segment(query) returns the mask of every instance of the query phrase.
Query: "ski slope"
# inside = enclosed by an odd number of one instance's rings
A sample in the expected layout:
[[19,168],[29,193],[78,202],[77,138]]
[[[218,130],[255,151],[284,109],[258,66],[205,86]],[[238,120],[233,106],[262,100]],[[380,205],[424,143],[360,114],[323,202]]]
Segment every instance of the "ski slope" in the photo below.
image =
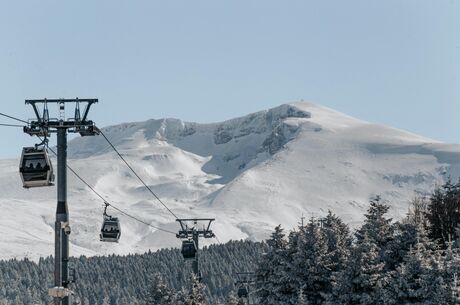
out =
[[[278,223],[289,229],[299,222],[301,216],[319,217],[332,210],[350,224],[358,224],[362,219],[370,197],[380,194],[391,206],[390,214],[397,219],[406,214],[408,202],[416,194],[427,194],[448,176],[458,180],[460,173],[460,145],[447,144],[389,127],[369,123],[311,103],[295,102],[220,123],[204,124],[186,122],[176,119],[154,119],[143,122],[127,123],[103,128],[104,133],[151,188],[178,217],[214,217],[217,221],[211,226],[221,242],[233,239],[263,239]],[[0,235],[1,259],[28,257],[35,260],[53,254],[56,187],[23,190],[18,171],[19,160],[0,160]],[[142,185],[113,151],[101,136],[74,139],[69,144],[69,164],[109,202],[150,224],[174,231],[178,231],[178,225],[173,217]],[[72,230],[71,239],[71,256],[139,253],[165,247],[175,247],[180,244],[174,235],[148,227],[109,208],[110,213],[121,218],[122,235],[119,243],[101,243],[98,236],[102,220],[103,202],[69,172],[68,200]],[[214,243],[214,239],[205,241],[201,244]]]

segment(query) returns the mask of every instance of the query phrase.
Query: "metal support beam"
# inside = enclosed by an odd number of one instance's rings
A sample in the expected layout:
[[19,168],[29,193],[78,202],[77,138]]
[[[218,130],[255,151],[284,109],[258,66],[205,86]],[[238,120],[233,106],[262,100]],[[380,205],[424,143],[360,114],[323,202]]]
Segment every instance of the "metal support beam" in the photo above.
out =
[[25,100],[25,104],[29,104],[44,103],[63,103],[61,102],[68,103],[74,103],[79,102],[91,104],[99,102],[98,101],[98,99],[77,98],[75,99],[29,99]]
[[[69,217],[67,201],[67,132],[66,128],[57,128],[58,169],[57,186],[57,198],[56,223],[59,222],[60,238],[60,244],[54,246],[57,247],[61,246],[61,278],[59,287],[69,288],[68,287],[69,282],[68,277],[69,246],[69,240],[68,233],[64,231],[63,223],[68,225]],[[62,299],[62,305],[70,305],[70,296],[67,296]]]
[[[96,135],[96,130],[93,122],[85,120],[92,104],[99,101],[96,99],[54,99],[46,100],[26,100],[26,104],[31,104],[38,121],[30,121],[30,127],[24,127],[24,132],[30,135],[47,136],[52,132],[57,132],[57,203],[55,227],[54,283],[54,287],[49,290],[49,294],[53,299],[55,305],[70,305],[72,292],[69,288],[69,238],[70,232],[68,207],[67,202],[67,132],[79,133],[86,136]],[[87,104],[83,120],[65,120],[64,113],[66,103],[80,103],[85,101]],[[51,120],[46,117],[40,117],[37,106],[37,104],[43,103],[45,108],[47,103],[57,103],[60,107],[60,118]],[[43,115],[48,116],[47,110]]]
[[[55,287],[61,287],[61,275],[62,271],[61,252],[61,225],[56,216],[55,227],[55,245],[54,266],[54,283]],[[54,297],[54,304],[56,305],[60,305],[60,298],[56,297]]]
[[196,277],[201,281],[201,275],[199,269],[199,234],[196,232],[194,232],[193,237],[193,239],[195,243],[197,251],[193,263],[193,271]]

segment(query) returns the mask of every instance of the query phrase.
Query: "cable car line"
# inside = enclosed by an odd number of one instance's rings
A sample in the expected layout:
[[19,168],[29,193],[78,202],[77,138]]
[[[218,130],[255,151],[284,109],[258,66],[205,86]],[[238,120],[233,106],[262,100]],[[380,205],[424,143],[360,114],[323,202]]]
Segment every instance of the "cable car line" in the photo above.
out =
[[[140,219],[124,211],[110,203],[98,192],[88,183],[71,167],[67,164],[67,168],[84,184],[95,194],[103,201],[105,205],[111,206],[114,209],[118,211],[126,216],[131,218],[143,224],[161,231],[172,234],[176,235],[176,233],[159,227],[155,226]],[[47,147],[53,154],[57,156],[57,153],[52,149],[48,146]]]
[[[193,259],[193,271],[201,282],[201,273],[199,269],[199,238],[215,238],[220,242],[210,228],[213,218],[180,219],[157,195],[145,182],[106,136],[103,131],[96,127],[94,122],[86,119],[91,105],[98,102],[98,99],[87,99],[81,100],[77,99],[26,100],[26,104],[30,104],[33,108],[37,120],[30,120],[26,121],[0,112],[1,116],[27,124],[24,126],[0,123],[0,126],[6,126],[23,127],[23,132],[32,136],[37,136],[42,142],[32,147],[23,147],[19,169],[24,188],[50,186],[54,180],[54,176],[52,164],[48,154],[48,150],[57,157],[58,169],[57,206],[55,228],[54,287],[49,290],[49,296],[54,297],[54,304],[69,303],[72,292],[68,287],[73,280],[69,280],[69,237],[70,231],[67,198],[67,169],[71,171],[78,179],[104,202],[103,220],[99,236],[101,242],[118,242],[122,233],[118,217],[113,217],[106,211],[110,206],[122,214],[159,231],[174,235],[183,240],[181,253],[185,259]],[[94,136],[100,133],[118,156],[161,205],[180,223],[181,227],[178,234],[174,232],[154,226],[111,204],[72,168],[67,163],[67,133],[78,133],[82,136]],[[49,102],[59,104],[59,119],[50,119],[47,104]],[[57,153],[49,147],[47,139],[48,133],[57,133]],[[76,103],[75,114],[73,118],[65,118],[65,103]],[[81,101],[87,104],[84,115],[81,116],[79,105]],[[199,221],[208,221],[207,227],[195,228]],[[43,104],[43,115],[40,115],[36,104]],[[188,229],[187,222],[192,220],[195,225]]]
[[21,125],[9,124],[0,123],[0,126],[13,127],[21,127],[21,128],[25,126]]
[[[143,224],[151,227],[160,231],[176,235],[176,233],[153,225],[142,220],[124,211],[110,203],[100,194],[88,183],[71,167],[67,163],[66,167],[84,184],[95,194],[107,205],[113,208],[126,216],[131,218]],[[177,219],[178,219],[177,215],[170,209],[166,205],[151,189],[135,171],[124,158],[110,141],[100,129],[98,130],[111,147],[123,161],[127,166],[136,176],[155,198]],[[29,122],[0,112],[0,115],[29,125]],[[0,126],[25,127],[21,125],[5,124],[0,123]],[[57,156],[57,153],[46,143],[47,149]],[[37,137],[44,143],[46,142],[40,136]],[[214,238],[220,243],[217,237]]]
[[25,124],[29,124],[30,123],[24,120],[20,119],[19,119],[15,117],[5,114],[0,112],[0,115],[14,120],[25,123]]
[[214,232],[214,237],[219,244],[222,244],[218,238],[217,235],[216,236]]
[[[176,235],[176,233],[153,225],[142,220],[132,215],[117,207],[110,203],[88,183],[71,167],[67,163],[66,167],[85,185],[95,194],[107,205],[110,206],[119,212],[130,218],[143,224],[153,228],[167,233]],[[103,132],[99,129],[100,133],[108,143],[112,149],[113,149],[126,165],[149,191],[168,211],[172,215],[178,220],[178,217],[153,191],[143,180],[110,141]],[[0,115],[26,124],[27,124],[28,126],[29,122],[0,112]],[[0,126],[17,127],[24,127],[23,125],[7,124],[0,123]],[[45,145],[49,151],[51,151],[57,157],[57,153],[46,143]],[[45,141],[39,136],[37,137],[42,141]],[[220,243],[219,239],[215,236],[216,240]]]
[[161,231],[175,235],[176,235],[176,233],[171,231],[154,226],[129,214],[118,208],[110,204],[109,204],[111,207],[128,217],[129,217],[141,223],[159,230]]
[[143,180],[129,164],[125,159],[110,141],[102,131],[101,129],[98,129],[99,133],[103,136],[108,143],[122,160],[127,166],[141,182],[149,191],[175,218],[175,219],[179,219],[179,217],[170,209],[167,206],[152,190]]

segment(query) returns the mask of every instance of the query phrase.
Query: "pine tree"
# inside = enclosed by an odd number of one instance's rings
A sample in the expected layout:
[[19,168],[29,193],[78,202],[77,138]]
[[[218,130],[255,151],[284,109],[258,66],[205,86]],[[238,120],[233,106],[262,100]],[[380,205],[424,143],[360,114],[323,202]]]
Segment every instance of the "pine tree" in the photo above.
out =
[[460,224],[460,182],[453,184],[450,179],[445,184],[436,190],[432,195],[428,207],[427,217],[430,225],[430,237],[434,240],[438,241],[443,247],[446,247],[448,241],[458,239],[457,230]]
[[356,304],[365,305],[373,305],[384,304],[384,287],[388,280],[388,275],[384,270],[384,263],[380,260],[378,248],[374,239],[369,239],[365,233],[354,248],[353,248],[344,268],[332,277],[334,284],[331,295],[327,297],[326,305],[352,305]]
[[379,196],[371,200],[369,209],[365,215],[365,221],[359,230],[355,233],[356,237],[356,243],[352,248],[350,255],[346,258],[345,267],[339,268],[339,272],[334,272],[331,277],[333,285],[331,293],[327,297],[327,304],[341,304],[345,305],[352,304],[368,305],[384,304],[386,287],[388,283],[390,275],[388,271],[392,255],[390,251],[389,244],[393,241],[394,235],[394,227],[391,222],[391,219],[386,217],[389,207],[388,205],[384,204]]
[[186,305],[205,305],[206,303],[205,287],[200,281],[197,276],[193,275],[192,274],[191,281],[191,286],[186,299],[185,304]]
[[298,290],[297,305],[306,305],[308,304],[306,299],[305,298],[302,287],[301,289]]
[[451,304],[460,304],[460,289],[458,280],[458,276],[460,273],[460,248],[454,248],[452,241],[447,244],[447,249],[443,251],[442,255],[439,256],[439,267],[441,272],[440,276],[445,284],[446,285],[444,295],[445,293],[445,298],[449,299]]
[[[301,288],[303,297],[308,304],[318,305],[323,303],[325,294],[329,292],[330,279],[331,273],[330,269],[331,261],[329,260],[327,243],[324,232],[315,219],[311,219],[307,226],[300,230],[297,245],[297,251],[293,255],[293,267],[290,276],[297,285],[293,291],[297,292]],[[295,300],[298,298],[297,294],[292,294],[289,299],[292,304],[296,304]]]
[[388,242],[386,254],[386,262],[387,270],[391,271],[395,271],[397,267],[403,263],[405,257],[413,247],[415,247],[418,242],[417,240],[418,236],[417,232],[419,227],[426,228],[428,227],[428,221],[426,216],[428,201],[416,196],[415,198],[411,200],[409,210],[407,216],[401,222],[397,222],[393,225],[394,229],[393,235],[393,239]]
[[404,258],[403,263],[395,271],[390,284],[386,289],[388,297],[387,303],[396,305],[403,304],[411,305],[426,304],[426,305],[437,304],[453,305],[453,298],[451,287],[448,282],[448,278],[445,273],[445,265],[451,265],[445,261],[448,256],[437,248],[433,241],[428,238],[428,233],[424,227],[423,222],[419,222],[416,228],[416,245],[408,253]]
[[429,263],[430,272],[425,275],[424,277],[428,287],[427,291],[430,299],[425,304],[438,304],[455,305],[452,298],[452,293],[450,283],[448,283],[447,279],[443,277],[444,273],[442,269],[442,255],[441,250],[437,250],[427,259]]
[[453,243],[449,242],[447,245],[447,250],[443,251],[443,255],[441,257],[441,262],[443,272],[443,276],[448,282],[453,284],[456,278],[460,273],[460,249],[455,247]]
[[430,272],[429,267],[419,249],[415,250],[411,250],[405,258],[403,263],[397,270],[388,291],[389,291],[388,295],[393,299],[387,303],[392,304],[406,304],[408,305],[423,304],[428,297],[426,289],[427,285],[425,276]]
[[227,298],[226,305],[237,305],[241,302],[240,301],[236,295],[234,291],[232,291],[228,296]]
[[173,304],[173,294],[170,288],[166,285],[162,276],[158,273],[156,273],[153,278],[151,282],[151,287],[148,296],[147,300],[146,305],[162,305]]
[[301,284],[296,277],[299,268],[296,256],[299,251],[299,241],[301,233],[305,228],[300,226],[300,231],[296,231],[294,230],[289,233],[288,241],[284,253],[284,261],[281,267],[281,274],[279,280],[279,286],[284,286],[284,293],[280,296],[282,296],[278,301],[284,304],[296,304],[296,291],[298,291]]
[[189,292],[183,288],[182,289],[175,293],[173,297],[174,303],[174,305],[188,305],[188,298]]
[[287,259],[286,256],[286,244],[285,235],[281,226],[277,226],[271,236],[271,238],[267,240],[268,249],[259,263],[255,273],[256,280],[255,285],[255,294],[258,299],[260,304],[269,305],[279,305],[283,303],[287,295],[291,295],[291,291],[286,291],[286,276],[285,271]]
[[342,269],[348,256],[349,256],[352,244],[352,239],[350,235],[350,230],[348,226],[338,217],[330,211],[329,211],[323,222],[323,231],[327,246],[327,250],[329,258],[329,268],[331,272],[336,272]]
[[455,273],[451,288],[452,294],[452,299],[454,304],[460,304],[460,283],[459,276],[456,274]]
[[428,212],[429,200],[426,199],[422,197],[416,196],[410,202],[409,210],[406,218],[406,222],[414,225],[418,225],[420,224],[424,226],[426,228],[428,228],[429,223],[428,222],[427,214]]
[[366,214],[364,223],[359,230],[355,234],[358,242],[362,240],[366,236],[377,247],[381,261],[385,262],[387,270],[390,269],[393,262],[392,258],[394,254],[390,252],[389,243],[394,239],[394,227],[392,223],[392,219],[385,217],[389,209],[389,205],[384,204],[380,196],[377,196],[370,201],[370,206]]

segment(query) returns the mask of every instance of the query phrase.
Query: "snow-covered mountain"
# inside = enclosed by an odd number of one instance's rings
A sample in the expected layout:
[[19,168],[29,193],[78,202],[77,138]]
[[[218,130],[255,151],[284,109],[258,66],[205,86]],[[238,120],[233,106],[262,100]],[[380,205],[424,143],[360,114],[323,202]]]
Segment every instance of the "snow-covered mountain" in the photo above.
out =
[[[102,129],[105,134],[156,193],[180,217],[216,217],[213,227],[220,241],[245,238],[260,240],[278,223],[290,229],[298,223],[302,214],[307,217],[325,215],[330,209],[349,223],[359,223],[371,197],[379,194],[392,206],[391,213],[396,219],[406,214],[408,201],[417,193],[428,193],[448,176],[457,179],[460,174],[460,145],[450,145],[403,131],[358,120],[330,109],[303,102],[296,102],[220,123],[204,124],[186,122],[176,119],[164,119],[122,124]],[[0,160],[0,209],[0,258],[48,256],[53,253],[53,236],[56,187],[24,190],[18,172],[18,160]],[[174,231],[178,229],[175,219],[156,201],[122,162],[101,136],[74,139],[69,144],[69,164],[100,193],[110,202],[149,223]],[[100,243],[98,237],[102,218],[103,202],[69,172],[68,198],[72,228],[71,243],[71,255],[124,254],[180,245],[174,235],[159,231],[131,219],[113,210],[108,211],[122,220],[122,237],[118,244]]]

